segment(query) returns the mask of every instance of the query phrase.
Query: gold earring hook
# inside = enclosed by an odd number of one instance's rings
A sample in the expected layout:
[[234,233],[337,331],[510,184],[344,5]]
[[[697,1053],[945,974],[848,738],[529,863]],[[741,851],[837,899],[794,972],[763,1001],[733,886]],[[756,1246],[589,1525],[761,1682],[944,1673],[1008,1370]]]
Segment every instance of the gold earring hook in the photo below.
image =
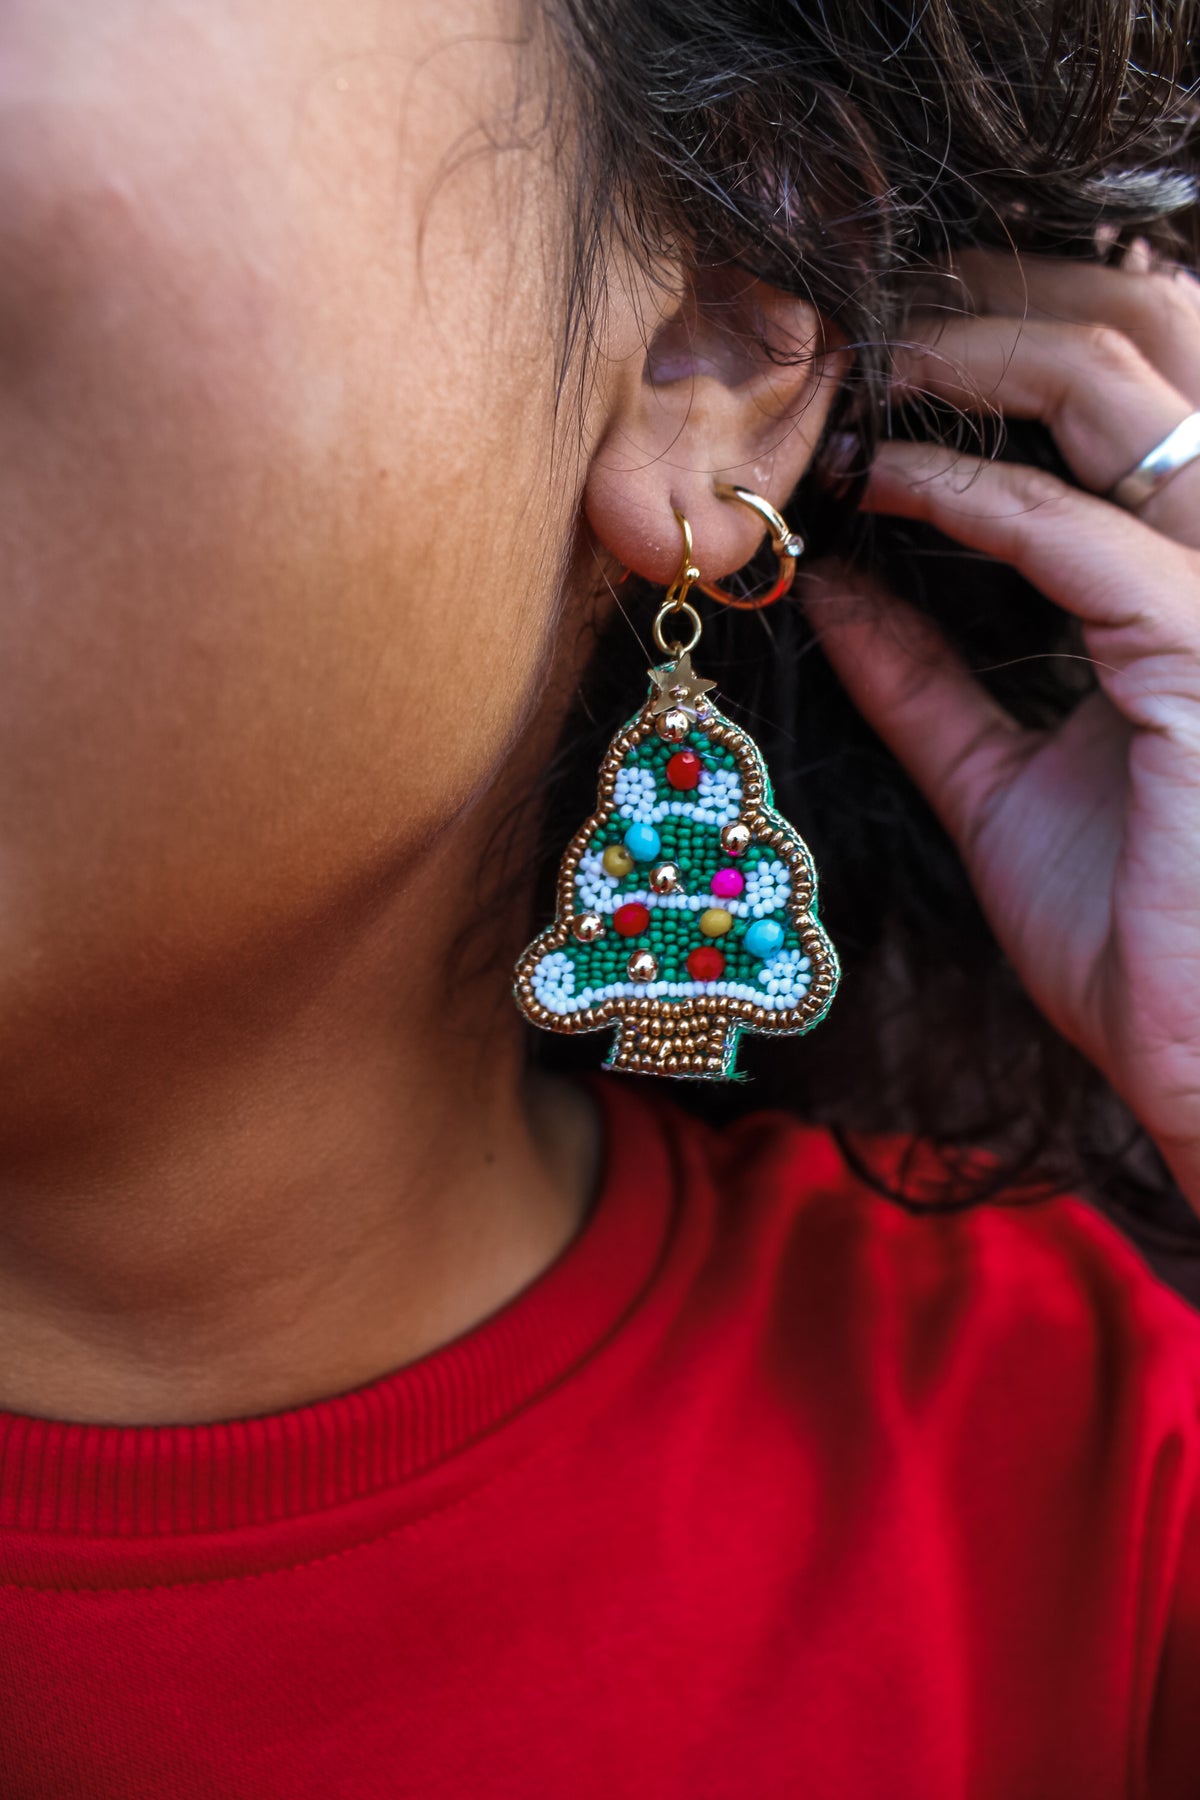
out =
[[[699,641],[702,629],[702,622],[698,613],[686,598],[692,586],[699,582],[700,572],[692,562],[693,536],[690,522],[678,508],[673,508],[683,539],[683,550],[678,572],[670,585],[655,617],[652,634],[657,648],[664,654],[673,658],[679,658],[694,649]],[[686,615],[691,628],[691,636],[685,641],[667,640],[663,630],[664,620],[681,614]]]
[[[682,534],[683,546],[680,564],[654,620],[653,637],[657,648],[668,656],[679,657],[697,647],[702,629],[702,619],[687,597],[694,585],[713,600],[737,610],[761,610],[786,595],[793,585],[797,559],[803,554],[804,542],[772,504],[763,497],[737,484],[713,483],[717,497],[749,508],[765,523],[779,566],[775,580],[765,593],[754,597],[737,597],[716,583],[704,583],[693,560],[693,532],[688,518],[677,508],[673,509]],[[686,642],[666,639],[663,627],[667,618],[686,613],[692,633]]]
[[683,550],[678,571],[667,591],[664,604],[677,611],[685,604],[688,590],[700,580],[700,571],[693,563],[693,534],[689,519],[677,508],[673,508],[674,515],[680,527],[683,539]]

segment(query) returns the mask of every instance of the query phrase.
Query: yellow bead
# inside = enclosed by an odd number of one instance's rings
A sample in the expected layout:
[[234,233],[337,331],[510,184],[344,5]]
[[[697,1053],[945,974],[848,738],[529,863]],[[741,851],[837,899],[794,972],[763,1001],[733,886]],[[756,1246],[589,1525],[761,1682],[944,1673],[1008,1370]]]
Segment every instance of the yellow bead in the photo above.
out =
[[721,908],[709,908],[701,915],[698,922],[701,933],[710,938],[719,937],[729,932],[733,924],[732,914]]
[[634,859],[627,848],[622,844],[610,844],[603,852],[602,860],[604,868],[608,874],[617,878],[621,878],[629,874],[634,867]]

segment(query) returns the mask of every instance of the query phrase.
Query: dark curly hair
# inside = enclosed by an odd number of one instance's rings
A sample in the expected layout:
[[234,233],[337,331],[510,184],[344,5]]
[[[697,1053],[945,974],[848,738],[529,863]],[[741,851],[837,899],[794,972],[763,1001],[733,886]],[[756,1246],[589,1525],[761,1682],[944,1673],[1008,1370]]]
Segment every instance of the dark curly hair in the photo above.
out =
[[[934,617],[998,699],[1025,723],[1059,720],[1092,686],[1073,622],[1006,568],[971,556],[925,528],[859,514],[854,481],[834,480],[830,446],[853,433],[864,465],[879,434],[982,430],[932,413],[889,419],[887,368],[919,284],[963,248],[988,245],[1101,260],[1139,232],[1180,262],[1193,259],[1191,0],[1004,0],[544,0],[571,72],[583,146],[568,355],[585,333],[615,229],[642,259],[683,246],[698,269],[735,267],[810,300],[854,348],[854,359],[814,465],[791,503],[813,555],[848,558]],[[846,969],[836,1008],[815,1038],[745,1049],[755,1081],[728,1093],[696,1092],[707,1112],[776,1103],[833,1126],[853,1155],[859,1132],[903,1131],[941,1147],[946,1173],[944,1204],[966,1204],[992,1193],[1081,1187],[1186,1232],[1190,1218],[1155,1153],[1095,1073],[1033,1009],[983,920],[954,849],[913,785],[848,703],[797,603],[761,616],[726,613],[706,625],[705,664],[764,748],[782,807],[813,845],[822,874],[822,909]],[[641,692],[646,657],[628,620],[651,617],[652,593],[631,598],[597,655],[560,755],[546,811],[546,900],[563,840],[589,809],[602,744]],[[1062,470],[1047,433],[1018,425],[988,450]],[[539,1038],[538,1056],[560,1067],[591,1059],[599,1045]],[[986,1175],[967,1147],[994,1153]]]

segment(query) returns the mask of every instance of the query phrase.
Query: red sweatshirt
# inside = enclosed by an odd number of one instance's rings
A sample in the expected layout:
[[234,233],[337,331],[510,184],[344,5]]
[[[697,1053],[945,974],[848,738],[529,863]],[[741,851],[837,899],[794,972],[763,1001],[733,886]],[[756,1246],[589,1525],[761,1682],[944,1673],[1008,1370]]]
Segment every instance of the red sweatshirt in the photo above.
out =
[[89,1428],[0,1417],[0,1792],[6,1800],[405,1800],[1095,1800],[1200,1796],[1200,1321],[1153,1279],[1115,1232],[1078,1201],[913,1218],[855,1183],[825,1136],[765,1114],[718,1135],[613,1081],[605,1090],[609,1160],[601,1199],[575,1245],[521,1297],[465,1338],[364,1390],[279,1416],[201,1428]]

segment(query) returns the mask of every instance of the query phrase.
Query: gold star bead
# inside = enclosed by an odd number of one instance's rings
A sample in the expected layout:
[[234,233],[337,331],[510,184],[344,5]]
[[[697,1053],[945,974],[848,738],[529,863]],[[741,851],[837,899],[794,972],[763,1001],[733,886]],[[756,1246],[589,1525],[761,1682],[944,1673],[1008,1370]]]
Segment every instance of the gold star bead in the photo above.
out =
[[716,682],[697,676],[692,668],[690,652],[684,652],[676,661],[648,671],[658,691],[652,702],[652,716],[657,717],[674,710],[683,712],[693,719],[697,716],[697,709],[706,694],[715,688]]

